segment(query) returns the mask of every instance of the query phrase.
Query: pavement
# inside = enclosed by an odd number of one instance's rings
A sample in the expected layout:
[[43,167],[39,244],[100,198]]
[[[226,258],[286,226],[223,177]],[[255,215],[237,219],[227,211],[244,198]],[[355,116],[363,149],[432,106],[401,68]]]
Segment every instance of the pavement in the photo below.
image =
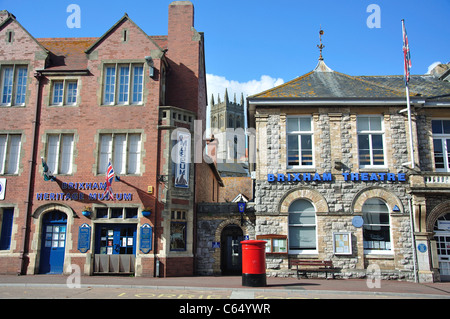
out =
[[203,276],[158,278],[142,277],[110,276],[94,276],[36,275],[15,276],[11,275],[0,275],[0,288],[6,289],[10,287],[47,288],[116,288],[127,289],[157,289],[184,290],[233,291],[236,298],[243,298],[256,292],[274,293],[298,292],[336,295],[341,298],[347,295],[351,298],[358,296],[370,298],[379,295],[387,296],[393,298],[425,298],[450,299],[450,282],[430,283],[418,283],[390,280],[382,280],[378,282],[368,279],[307,279],[268,277],[266,287],[242,287],[242,276]]

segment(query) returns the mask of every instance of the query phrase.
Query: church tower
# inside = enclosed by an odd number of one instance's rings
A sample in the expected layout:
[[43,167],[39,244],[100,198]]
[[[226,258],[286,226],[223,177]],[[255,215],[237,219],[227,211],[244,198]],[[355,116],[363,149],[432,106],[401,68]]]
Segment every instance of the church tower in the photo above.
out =
[[244,99],[242,92],[239,104],[236,99],[236,93],[232,103],[230,100],[226,88],[223,102],[218,95],[217,104],[212,96],[210,102],[211,115],[210,118],[210,125],[212,137],[216,142],[217,167],[222,176],[247,176],[246,165],[246,141],[245,130]]
[[234,96],[234,101],[230,102],[227,89],[226,88],[225,95],[223,103],[218,95],[218,101],[216,104],[212,95],[210,103],[211,111],[211,121],[210,126],[212,132],[216,131],[225,132],[227,128],[235,129],[240,128],[245,129],[244,104],[244,98],[242,92],[240,103],[237,103],[236,98],[236,93]]

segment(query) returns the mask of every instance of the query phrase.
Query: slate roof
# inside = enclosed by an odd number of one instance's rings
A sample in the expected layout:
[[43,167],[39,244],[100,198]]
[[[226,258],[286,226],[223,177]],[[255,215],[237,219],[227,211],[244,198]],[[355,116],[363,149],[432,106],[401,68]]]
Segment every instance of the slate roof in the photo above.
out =
[[[403,99],[405,96],[405,87],[403,76],[352,76],[331,70],[323,61],[319,61],[317,67],[312,71],[293,80],[271,89],[249,97],[249,100],[291,99],[296,100],[309,99],[368,99],[372,100],[381,99]],[[450,98],[450,82],[438,81],[438,78],[431,76],[425,75],[423,76],[412,76],[409,87],[410,87],[410,97],[433,97],[440,96],[440,99]]]
[[149,36],[130,19],[126,13],[125,13],[123,17],[115,24],[103,35],[101,37],[77,38],[39,38],[35,40],[50,53],[50,63],[46,66],[45,71],[87,71],[88,59],[87,54],[91,51],[122,23],[127,20],[131,22],[131,23],[154,43],[156,47],[163,51],[168,47],[167,36]]
[[[100,39],[97,37],[90,37],[88,38],[40,38],[36,39],[38,43],[51,53],[50,64],[46,67],[45,71],[81,71],[87,70],[88,60],[86,51],[96,43]],[[163,49],[167,49],[167,36],[148,36]]]
[[[429,101],[450,101],[450,82],[439,80],[439,78],[435,76],[426,74],[428,75],[412,75],[408,85],[411,92],[414,92],[418,96],[425,97]],[[394,75],[390,76],[360,76],[358,77],[376,84],[380,84],[398,90],[405,90],[404,77],[399,75]]]
[[87,56],[85,52],[98,38],[38,38],[37,41],[51,53],[50,60],[50,65],[46,66],[46,70],[53,71],[67,71],[86,70],[88,62]]

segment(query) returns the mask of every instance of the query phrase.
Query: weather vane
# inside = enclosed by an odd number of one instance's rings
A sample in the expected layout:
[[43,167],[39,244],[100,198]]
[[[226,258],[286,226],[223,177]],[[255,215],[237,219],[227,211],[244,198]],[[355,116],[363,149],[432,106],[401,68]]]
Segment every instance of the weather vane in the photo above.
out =
[[323,60],[322,51],[325,46],[322,44],[322,40],[321,38],[324,33],[324,32],[321,27],[320,25],[319,37],[320,43],[321,44],[316,46],[319,48],[320,52],[319,60]]

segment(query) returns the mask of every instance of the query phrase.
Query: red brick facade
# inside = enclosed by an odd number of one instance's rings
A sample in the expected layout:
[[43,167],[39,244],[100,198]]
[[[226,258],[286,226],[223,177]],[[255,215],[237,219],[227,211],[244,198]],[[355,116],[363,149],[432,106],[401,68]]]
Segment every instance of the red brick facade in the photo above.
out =
[[[206,89],[204,59],[203,34],[194,30],[194,7],[189,1],[176,1],[169,5],[169,27],[167,36],[148,36],[126,14],[100,38],[34,39],[19,23],[14,16],[5,11],[1,11],[0,28],[0,98],[7,97],[4,79],[13,78],[12,101],[0,105],[0,139],[8,147],[4,157],[13,151],[13,139],[20,135],[20,149],[17,160],[5,159],[0,177],[6,179],[5,199],[0,201],[0,223],[9,228],[6,216],[13,210],[10,242],[4,232],[1,241],[4,248],[0,250],[0,273],[19,273],[24,274],[49,273],[43,265],[52,262],[48,248],[58,248],[62,253],[62,273],[70,273],[71,265],[78,265],[84,274],[94,274],[98,272],[131,272],[138,276],[167,276],[190,275],[194,273],[194,227],[196,180],[206,175],[216,178],[207,164],[191,164],[188,189],[174,188],[173,166],[170,157],[173,142],[169,138],[176,127],[187,127],[193,137],[194,121],[199,118],[205,124],[206,110]],[[106,157],[112,157],[116,175],[121,179],[111,182],[116,201],[104,197]],[[48,161],[53,154],[57,159],[55,181],[45,181],[41,157]],[[87,251],[79,248],[78,240],[82,224],[91,227]],[[25,102],[17,104],[14,100],[20,101],[20,70],[27,69]],[[66,219],[62,228],[47,228],[58,224],[48,216],[55,212],[62,212]],[[152,237],[143,244],[143,227],[147,225],[151,227]],[[116,255],[133,255],[130,267],[125,259],[105,257]],[[16,172],[7,173],[5,168],[19,162]],[[89,217],[82,213],[87,206],[92,212]],[[143,210],[151,210],[150,216],[143,216]],[[154,271],[159,260],[159,275]],[[59,91],[62,96],[57,104]]]

